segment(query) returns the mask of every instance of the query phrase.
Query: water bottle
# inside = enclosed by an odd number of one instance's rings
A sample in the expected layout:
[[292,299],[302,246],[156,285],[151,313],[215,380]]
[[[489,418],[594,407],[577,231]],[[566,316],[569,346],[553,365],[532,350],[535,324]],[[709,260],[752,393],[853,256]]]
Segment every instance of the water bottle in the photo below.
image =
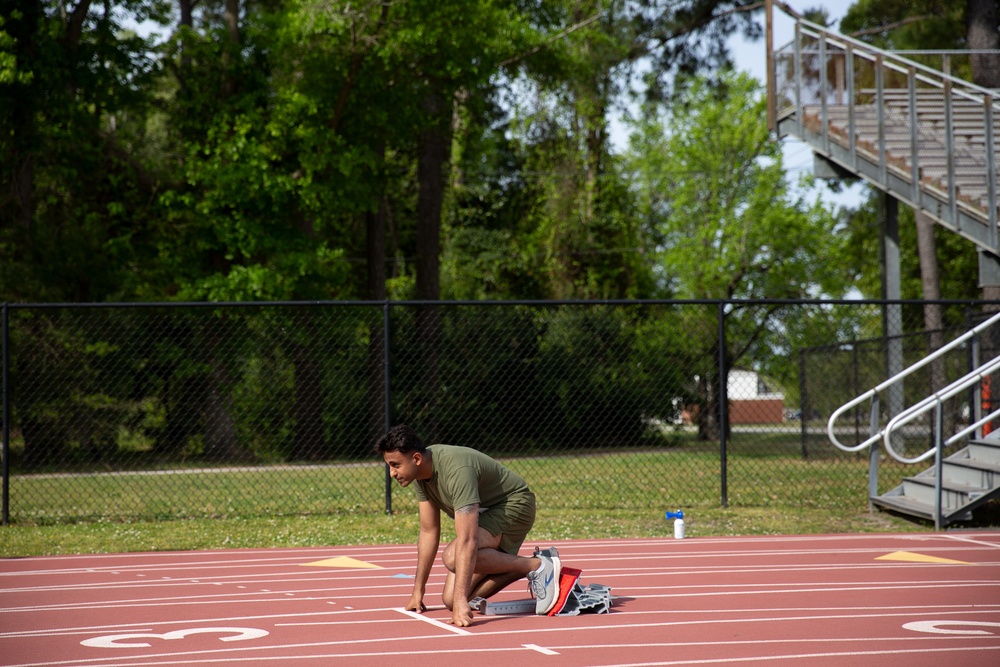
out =
[[675,539],[683,539],[685,535],[685,530],[683,517],[684,515],[682,510],[678,510],[674,512],[667,511],[665,515],[666,520],[674,519],[674,535]]

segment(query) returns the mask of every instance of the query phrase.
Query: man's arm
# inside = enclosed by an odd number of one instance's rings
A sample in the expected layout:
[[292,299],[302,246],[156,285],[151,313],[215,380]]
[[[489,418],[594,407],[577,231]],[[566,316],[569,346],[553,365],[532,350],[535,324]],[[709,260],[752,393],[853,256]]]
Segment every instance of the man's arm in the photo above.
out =
[[479,514],[479,505],[475,504],[455,510],[455,525],[456,537],[454,542],[455,554],[455,580],[453,600],[453,616],[452,621],[455,625],[464,626],[470,625],[472,621],[472,613],[468,603],[468,597],[470,592],[478,554]]
[[422,612],[426,610],[423,600],[427,581],[435,559],[439,545],[440,535],[440,510],[429,501],[421,501],[418,506],[419,518],[419,531],[417,555],[418,560],[413,589],[410,601],[406,607],[407,610]]

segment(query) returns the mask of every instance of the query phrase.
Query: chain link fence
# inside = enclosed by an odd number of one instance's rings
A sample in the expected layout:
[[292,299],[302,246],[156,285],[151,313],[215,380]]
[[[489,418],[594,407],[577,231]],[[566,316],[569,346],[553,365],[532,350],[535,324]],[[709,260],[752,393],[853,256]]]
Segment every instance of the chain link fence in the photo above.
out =
[[[393,487],[371,446],[390,424],[409,422],[426,441],[472,446],[504,461],[527,479],[543,508],[569,509],[779,505],[863,510],[867,505],[867,456],[844,453],[828,443],[824,421],[833,409],[885,379],[891,342],[886,327],[921,343],[906,348],[907,363],[939,339],[922,333],[922,303],[889,309],[879,302],[408,302],[205,304],[5,305],[4,310],[4,514],[21,523],[413,510],[413,493]],[[951,380],[969,369],[958,357],[931,371]],[[894,484],[912,469],[888,464],[882,484]],[[947,303],[953,318],[966,318],[974,303]],[[967,406],[954,405],[951,419],[968,419]],[[866,438],[866,415],[859,417],[858,436]]]

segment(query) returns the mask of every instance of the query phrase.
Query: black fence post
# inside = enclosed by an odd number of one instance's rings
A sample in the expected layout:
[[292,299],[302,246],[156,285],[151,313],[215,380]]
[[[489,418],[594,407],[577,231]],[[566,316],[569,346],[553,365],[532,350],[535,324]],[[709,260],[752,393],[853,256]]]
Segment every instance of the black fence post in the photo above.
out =
[[719,301],[718,306],[718,330],[719,404],[720,446],[720,458],[721,502],[723,508],[728,507],[727,453],[728,409],[728,373],[726,364],[725,302]]
[[[390,382],[391,378],[390,367],[390,312],[389,301],[385,300],[383,307],[383,354],[384,376],[384,430],[388,431],[391,426],[391,409]],[[385,513],[392,515],[392,495],[391,478],[389,468],[386,463],[384,472]]]
[[9,444],[10,426],[9,357],[9,305],[5,302],[2,306],[2,335],[2,387],[2,525],[9,525],[9,467],[10,449]]

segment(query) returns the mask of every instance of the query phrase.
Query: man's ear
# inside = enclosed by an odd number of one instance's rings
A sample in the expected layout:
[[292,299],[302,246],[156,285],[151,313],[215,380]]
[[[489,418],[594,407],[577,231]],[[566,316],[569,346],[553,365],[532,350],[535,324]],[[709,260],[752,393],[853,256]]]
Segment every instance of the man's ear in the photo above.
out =
[[418,467],[422,465],[424,458],[422,452],[416,451],[412,453],[412,459],[414,463]]

